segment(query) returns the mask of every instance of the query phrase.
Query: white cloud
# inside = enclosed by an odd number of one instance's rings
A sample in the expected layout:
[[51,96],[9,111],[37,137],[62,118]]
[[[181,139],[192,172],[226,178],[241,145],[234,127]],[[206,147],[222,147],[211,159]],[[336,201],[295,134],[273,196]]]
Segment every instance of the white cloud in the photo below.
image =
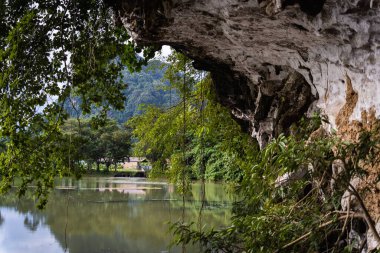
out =
[[169,46],[164,45],[161,50],[161,55],[164,57],[166,57],[172,53],[172,48]]

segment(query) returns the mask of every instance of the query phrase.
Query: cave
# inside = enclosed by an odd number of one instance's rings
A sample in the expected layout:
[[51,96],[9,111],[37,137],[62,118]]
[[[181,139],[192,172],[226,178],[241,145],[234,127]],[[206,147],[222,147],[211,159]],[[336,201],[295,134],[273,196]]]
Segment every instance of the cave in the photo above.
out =
[[153,1],[121,0],[112,3],[117,15],[117,19],[127,28],[132,37],[139,45],[170,46],[194,60],[194,66],[199,69],[210,71],[221,103],[230,108],[232,113],[245,130],[258,140],[262,146],[282,132],[286,133],[290,125],[306,115],[316,111],[327,116],[332,128],[337,128],[336,119],[340,110],[345,103],[346,75],[352,82],[353,89],[358,93],[358,99],[352,110],[351,115],[347,115],[350,120],[360,120],[363,111],[374,110],[378,116],[380,96],[377,86],[380,79],[379,63],[377,59],[380,52],[380,5],[378,1],[326,0],[313,1],[305,0],[237,0],[231,1],[209,0],[157,0]]

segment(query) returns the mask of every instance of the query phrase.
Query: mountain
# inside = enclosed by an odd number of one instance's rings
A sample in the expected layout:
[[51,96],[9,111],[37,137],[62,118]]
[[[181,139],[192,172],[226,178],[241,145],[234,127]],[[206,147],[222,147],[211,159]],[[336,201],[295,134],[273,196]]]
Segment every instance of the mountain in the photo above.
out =
[[[128,86],[123,92],[126,98],[124,104],[124,110],[119,111],[117,110],[110,110],[108,114],[109,118],[114,119],[120,123],[127,121],[130,118],[141,113],[141,107],[144,105],[155,105],[161,107],[168,107],[172,104],[176,103],[179,100],[178,95],[175,91],[170,91],[169,84],[164,78],[164,74],[166,69],[166,63],[159,60],[151,60],[146,67],[145,65],[140,72],[130,73],[127,69],[123,70],[123,82],[127,84]],[[77,113],[72,106],[70,102],[65,102],[65,108],[71,117],[77,117]],[[75,104],[80,104],[82,100],[78,97],[71,98]],[[94,109],[94,113],[96,113],[97,109]]]

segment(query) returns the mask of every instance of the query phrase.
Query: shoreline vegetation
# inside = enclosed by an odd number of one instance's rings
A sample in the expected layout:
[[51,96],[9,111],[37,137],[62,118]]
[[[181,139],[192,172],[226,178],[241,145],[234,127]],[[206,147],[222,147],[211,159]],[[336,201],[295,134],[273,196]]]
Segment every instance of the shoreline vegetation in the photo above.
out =
[[109,171],[99,171],[93,170],[95,171],[86,171],[83,175],[83,176],[90,177],[96,176],[107,177],[133,177],[144,178],[148,178],[147,173],[143,171],[139,170],[129,170]]
[[[134,42],[121,22],[114,22],[117,14],[104,0],[62,1],[9,1],[0,2],[0,195],[13,191],[18,198],[29,194],[39,210],[47,206],[58,177],[70,187],[72,182],[84,175],[114,177],[148,176],[148,178],[166,178],[170,183],[170,194],[175,191],[180,197],[177,207],[183,218],[171,226],[174,245],[201,244],[203,252],[321,252],[325,253],[350,252],[372,252],[376,246],[380,251],[379,220],[380,123],[375,112],[362,112],[362,122],[350,121],[359,95],[353,88],[350,77],[340,80],[347,84],[346,102],[336,116],[336,132],[322,111],[315,114],[306,114],[316,95],[308,77],[304,76],[310,70],[299,65],[299,72],[293,68],[260,61],[245,74],[230,65],[244,58],[238,57],[226,65],[202,50],[191,50],[178,46],[182,52],[204,54],[195,61],[176,51],[162,61],[153,58],[159,48],[152,46],[141,47]],[[201,225],[203,207],[208,193],[205,184],[207,180],[224,182],[227,187],[231,187],[234,198],[231,222],[227,228],[205,230]],[[156,22],[156,14],[165,16],[167,6],[158,1],[142,1],[141,10],[139,1],[125,1],[137,3],[130,8],[142,15],[142,19],[130,16],[135,28],[150,28],[151,21]],[[199,195],[202,199],[200,209],[194,209],[199,216],[200,223],[185,223],[185,200],[192,191],[192,180],[199,180]],[[61,211],[68,207],[69,197],[61,201]],[[134,161],[133,166],[124,166],[133,157],[142,158]],[[97,214],[92,217],[105,222],[104,216]],[[256,1],[263,8],[265,3],[282,1]],[[314,1],[290,1],[296,7],[303,2]],[[356,15],[361,8],[343,15]],[[261,144],[254,136],[258,134],[264,139]],[[109,192],[109,198],[122,192]],[[136,189],[141,196],[147,193],[143,190]],[[208,70],[212,72],[196,70],[193,66]],[[119,189],[126,193],[137,193],[126,189]],[[247,56],[243,50],[233,50]],[[339,2],[364,2],[343,0]]]

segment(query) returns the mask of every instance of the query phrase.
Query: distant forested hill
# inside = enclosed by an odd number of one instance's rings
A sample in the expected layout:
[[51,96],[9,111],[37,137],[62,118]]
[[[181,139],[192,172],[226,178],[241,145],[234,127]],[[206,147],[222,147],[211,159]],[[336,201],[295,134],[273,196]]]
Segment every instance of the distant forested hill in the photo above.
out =
[[[114,119],[120,123],[123,123],[133,116],[141,113],[140,106],[151,104],[161,107],[169,107],[170,103],[175,104],[179,99],[177,93],[174,91],[170,91],[168,82],[163,79],[166,67],[166,64],[158,60],[151,60],[147,66],[143,67],[140,72],[130,73],[126,68],[123,73],[124,77],[123,80],[129,86],[123,91],[126,98],[123,111],[111,110],[108,114],[110,118]],[[65,103],[65,108],[72,117],[77,117],[77,111],[81,114],[76,105],[76,111],[69,101]],[[81,102],[79,97],[75,97],[72,99],[77,106]],[[96,111],[94,108],[94,114]]]

